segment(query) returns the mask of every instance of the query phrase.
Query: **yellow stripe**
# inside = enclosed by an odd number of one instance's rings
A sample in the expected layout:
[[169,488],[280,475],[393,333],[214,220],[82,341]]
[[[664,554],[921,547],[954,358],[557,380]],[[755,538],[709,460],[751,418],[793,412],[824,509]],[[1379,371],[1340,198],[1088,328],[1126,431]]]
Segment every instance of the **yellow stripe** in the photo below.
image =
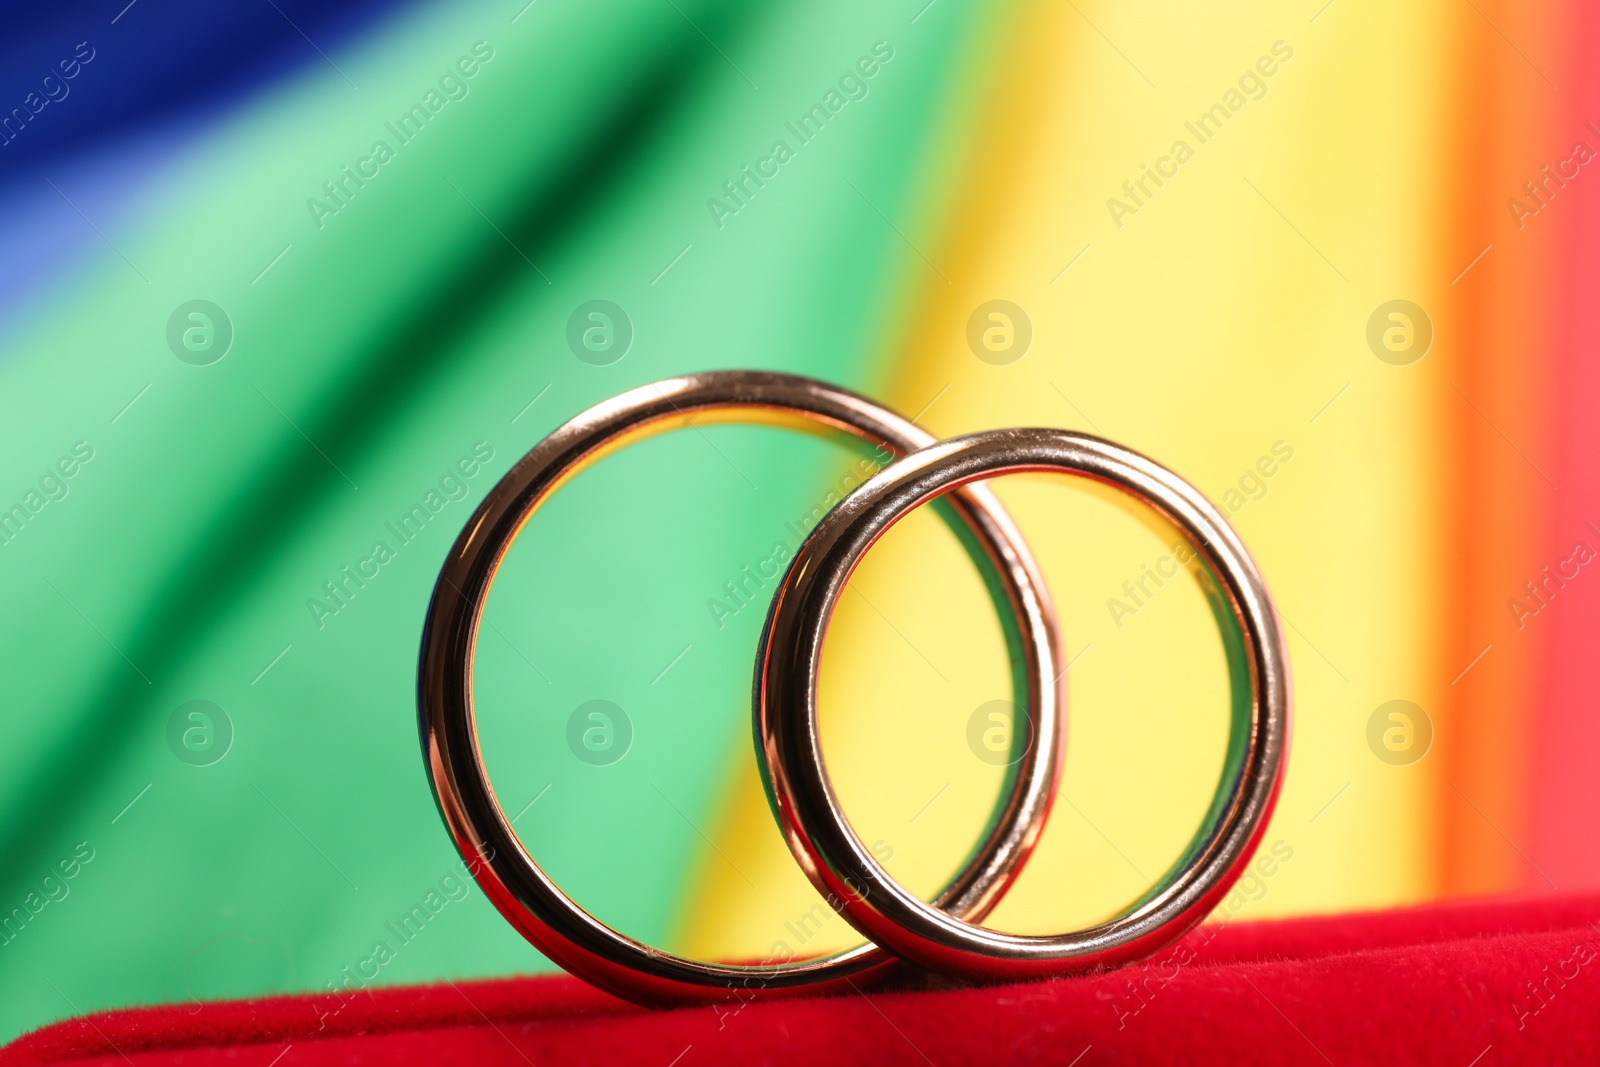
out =
[[[1268,841],[1284,843],[1236,901],[1250,916],[1379,905],[1430,895],[1436,759],[1396,768],[1369,751],[1365,725],[1374,708],[1397,697],[1436,709],[1448,684],[1425,605],[1435,601],[1436,456],[1445,343],[1412,368],[1380,363],[1364,342],[1369,313],[1396,296],[1443,308],[1450,272],[1437,261],[1437,89],[1447,57],[1418,56],[1404,41],[1449,39],[1437,8],[1304,10],[1208,9],[1160,19],[1121,5],[1024,3],[988,63],[999,74],[965,148],[962,185],[909,317],[889,401],[943,435],[992,426],[1049,424],[1102,433],[1166,462],[1230,511],[1288,618],[1298,706],[1290,774]],[[1177,540],[1102,491],[1060,479],[1022,478],[998,486],[1040,558],[1062,617],[1069,658],[1069,749],[1062,797],[1028,871],[992,920],[998,928],[1038,933],[1085,924],[1127,905],[1183,850],[1215,787],[1224,744],[1226,684],[1219,640],[1196,582],[1148,577]],[[854,580],[830,634],[821,695],[830,772],[861,837],[884,844],[891,873],[926,896],[952,871],[979,834],[1000,775],[968,750],[967,723],[982,703],[1007,696],[1004,651],[979,579],[933,515],[915,515],[879,544]],[[797,952],[849,943],[843,922],[828,918],[783,847],[743,752],[720,827],[680,935],[684,951],[722,958],[766,956],[778,939]],[[969,317],[992,298],[1020,304],[1032,322],[1033,346],[1017,363],[993,366],[968,350]],[[1225,110],[1204,139],[1187,127],[1216,103]],[[1140,166],[1159,164],[1168,174],[1159,187]],[[1193,157],[1164,162],[1181,140]]]

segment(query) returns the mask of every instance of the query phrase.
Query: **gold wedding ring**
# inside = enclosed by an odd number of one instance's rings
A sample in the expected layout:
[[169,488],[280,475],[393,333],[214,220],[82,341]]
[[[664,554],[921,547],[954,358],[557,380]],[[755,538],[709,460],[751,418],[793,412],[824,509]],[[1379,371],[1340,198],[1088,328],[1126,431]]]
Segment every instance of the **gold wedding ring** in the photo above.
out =
[[[882,950],[870,944],[832,956],[751,966],[690,960],[647,946],[599,922],[562,891],[524,848],[492,788],[479,745],[473,707],[472,664],[483,606],[498,568],[521,528],[560,485],[608,453],[650,435],[685,425],[734,420],[782,423],[816,432],[841,432],[904,456],[935,441],[906,419],[857,394],[806,378],[754,371],[722,371],[678,377],[632,390],[585,411],[542,440],[499,481],[469,519],[441,569],[426,617],[419,668],[419,724],[426,767],[446,827],[486,894],[511,924],[550,959],[601,988],[641,1003],[693,1002],[825,988],[892,962]],[[1054,615],[1032,557],[1004,510],[986,489],[971,486],[950,498],[956,514],[970,531],[979,564],[993,573],[997,606],[1013,652],[1018,707],[1025,707],[1032,739],[1013,768],[985,837],[932,905],[973,921],[989,913],[1021,869],[1047,817],[1060,769],[1064,732],[1058,683],[1059,646]]]
[[[1151,955],[1195,925],[1223,898],[1255,852],[1282,783],[1290,720],[1289,668],[1281,628],[1263,579],[1241,542],[1214,506],[1184,480],[1142,455],[1096,437],[1055,429],[1010,429],[975,433],[938,442],[896,462],[854,490],[822,519],[798,551],[775,593],[758,655],[755,693],[759,760],[769,799],[792,852],[812,882],[865,937],[929,970],[975,979],[1027,978],[1091,970]],[[826,774],[818,729],[816,686],[825,631],[846,581],[874,542],[915,507],[979,480],[1022,472],[1061,472],[1088,478],[1128,493],[1173,523],[1196,550],[1212,586],[1233,682],[1230,742],[1216,799],[1184,855],[1128,911],[1090,929],[1053,936],[1025,936],[990,930],[928,906],[893,880],[852,830]]]
[[[679,377],[635,389],[588,409],[541,441],[501,479],[470,518],[442,568],[426,617],[419,673],[419,722],[427,770],[446,826],[488,896],[515,928],[555,962],[604,989],[642,1003],[692,1002],[827,988],[900,958],[932,971],[977,979],[1029,978],[1106,967],[1150,955],[1201,921],[1243,872],[1260,840],[1282,783],[1290,725],[1289,675],[1282,630],[1263,579],[1235,532],[1198,490],[1156,462],[1101,438],[1050,428],[988,431],[940,441],[894,413],[856,394],[807,378],[752,371],[724,371]],[[559,889],[522,845],[495,795],[481,753],[473,711],[472,664],[479,621],[494,575],[521,528],[561,484],[604,455],[644,437],[683,425],[732,420],[776,422],[816,432],[840,432],[888,449],[900,457],[862,482],[821,519],[798,550],[776,590],[758,648],[754,694],[757,758],[769,801],[790,850],[815,887],[871,944],[831,956],[743,965],[695,961],[644,945],[596,920]],[[1064,734],[1056,620],[1036,565],[1013,523],[981,480],[1021,472],[1059,472],[1087,478],[1125,492],[1174,524],[1197,552],[1223,637],[1232,683],[1230,739],[1216,797],[1183,856],[1123,914],[1085,930],[1045,937],[1008,934],[977,925],[998,903],[1032,850],[1048,815],[1062,761]],[[1030,729],[1013,731],[1013,766],[984,840],[934,901],[926,903],[893,880],[853,831],[828,779],[819,736],[816,691],[824,634],[847,581],[873,544],[914,508],[947,495],[976,562],[985,569],[1012,652],[1016,690]]]

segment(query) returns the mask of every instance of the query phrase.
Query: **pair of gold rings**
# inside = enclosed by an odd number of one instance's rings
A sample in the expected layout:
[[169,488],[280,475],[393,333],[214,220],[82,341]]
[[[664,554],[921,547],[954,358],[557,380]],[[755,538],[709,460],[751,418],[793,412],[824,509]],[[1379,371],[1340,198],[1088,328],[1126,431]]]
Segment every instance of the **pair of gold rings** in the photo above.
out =
[[[1017,979],[1094,970],[1148,956],[1192,928],[1222,899],[1255,851],[1276,799],[1284,768],[1290,717],[1289,681],[1282,632],[1263,578],[1226,520],[1194,487],[1142,455],[1096,437],[1050,428],[985,431],[939,441],[896,413],[850,391],[810,379],[766,372],[726,371],[690,375],[643,386],[598,404],[551,433],[511,468],[469,519],[442,568],[426,616],[419,670],[419,723],[425,763],[444,822],[487,896],[518,931],[561,967],[617,995],[646,1004],[701,1002],[825,989],[901,961],[967,979]],[[473,709],[472,666],[481,612],[497,569],[522,526],[560,485],[602,455],[690,421],[774,421],[814,432],[842,433],[885,448],[900,457],[855,488],[819,522],[792,559],[774,595],[756,655],[753,704],[757,760],[774,814],[796,860],[818,890],[871,944],[831,956],[755,966],[706,962],[679,957],[629,938],[589,915],[549,878],[519,840],[492,789],[479,744]],[[1175,524],[1203,564],[1228,657],[1232,692],[1229,743],[1216,797],[1184,854],[1139,900],[1117,917],[1085,930],[1049,936],[1013,935],[978,926],[1010,887],[1038,839],[1055,795],[1064,747],[1064,675],[1056,619],[1035,562],[1010,518],[981,481],[1001,474],[1043,471],[1080,475],[1126,492]],[[1013,731],[1021,752],[983,840],[933,902],[925,902],[895,882],[851,828],[830,784],[819,739],[816,690],[824,633],[849,577],[871,546],[909,511],[946,494],[990,583],[1007,629],[1030,732]]]

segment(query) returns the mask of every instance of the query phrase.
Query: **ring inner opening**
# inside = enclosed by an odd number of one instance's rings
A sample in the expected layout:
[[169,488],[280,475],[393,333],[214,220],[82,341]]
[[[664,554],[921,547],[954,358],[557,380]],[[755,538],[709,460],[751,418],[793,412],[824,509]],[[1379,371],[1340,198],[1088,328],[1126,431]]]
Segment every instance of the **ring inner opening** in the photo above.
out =
[[[1163,883],[1210,817],[1230,752],[1229,721],[1248,693],[1231,612],[1196,553],[1174,525],[1125,493],[1090,479],[1051,473],[986,480],[1016,521],[1040,565],[1060,622],[1066,665],[1067,760],[1050,819],[1024,872],[984,926],[1010,933],[1044,935],[1089,927],[1123,914]],[[926,899],[948,878],[1000,788],[997,764],[1013,758],[1020,715],[1009,692],[1003,648],[982,606],[981,585],[951,544],[942,546],[923,508],[892,527],[853,573],[826,637],[818,693],[819,726],[830,780],[854,831],[902,886]],[[1247,875],[1224,906],[1265,914],[1271,878]],[[1275,839],[1269,834],[1260,851],[1271,857]]]
[[[755,651],[770,599],[794,550],[829,507],[893,456],[876,446],[811,424],[812,434],[794,433],[792,417],[773,425],[747,425],[709,414],[652,436],[643,436],[577,473],[534,512],[507,553],[485,604],[473,668],[474,701],[481,747],[496,795],[527,851],[580,907],[623,934],[691,959],[770,964],[820,955],[861,942],[811,888],[782,841],[761,789],[752,747],[750,693]],[[507,965],[526,966],[528,947],[507,927]],[[807,934],[826,919],[832,940]],[[981,585],[976,569],[962,560],[964,572]]]

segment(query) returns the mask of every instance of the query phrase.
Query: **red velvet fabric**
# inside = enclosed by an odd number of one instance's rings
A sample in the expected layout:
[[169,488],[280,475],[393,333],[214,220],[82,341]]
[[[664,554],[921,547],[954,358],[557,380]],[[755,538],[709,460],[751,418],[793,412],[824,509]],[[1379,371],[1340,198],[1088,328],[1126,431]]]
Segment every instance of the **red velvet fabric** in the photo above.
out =
[[930,989],[880,988],[837,996],[655,1011],[629,1006],[565,976],[451,983],[361,993],[339,1009],[329,998],[291,997],[110,1012],[46,1027],[0,1050],[0,1064],[299,1067],[348,1063],[536,1067],[622,1063],[677,1067],[711,1064],[931,1064],[942,1067],[1003,1062],[1089,1067],[1104,1064],[1423,1064],[1447,1067],[1596,1063],[1600,1051],[1600,896],[1461,903],[1393,912],[1204,927],[1146,964],[1100,975],[1003,986]]

